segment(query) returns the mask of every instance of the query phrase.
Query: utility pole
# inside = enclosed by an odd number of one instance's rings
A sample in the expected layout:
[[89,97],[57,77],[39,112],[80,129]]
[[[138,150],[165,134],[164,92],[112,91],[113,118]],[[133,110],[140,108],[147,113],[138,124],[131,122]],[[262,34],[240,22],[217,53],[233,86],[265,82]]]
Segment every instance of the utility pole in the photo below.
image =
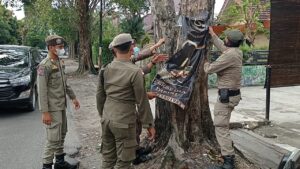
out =
[[100,3],[100,11],[99,15],[100,21],[99,19],[100,23],[99,36],[99,53],[98,62],[99,70],[100,70],[102,63],[101,58],[102,54],[103,40],[103,25],[102,27],[103,23],[102,25],[103,17],[102,19],[103,13],[103,8],[105,5],[105,0],[101,0]]

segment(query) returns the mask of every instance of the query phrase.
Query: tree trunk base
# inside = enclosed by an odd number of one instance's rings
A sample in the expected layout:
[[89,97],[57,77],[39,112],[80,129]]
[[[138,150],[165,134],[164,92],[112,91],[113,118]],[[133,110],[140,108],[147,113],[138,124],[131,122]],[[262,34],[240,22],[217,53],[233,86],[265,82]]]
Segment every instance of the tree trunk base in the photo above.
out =
[[199,143],[191,145],[191,148],[186,152],[179,153],[178,146],[171,145],[174,143],[169,143],[167,147],[165,149],[152,153],[152,155],[153,159],[145,163],[140,164],[135,166],[136,169],[204,169],[217,164],[218,162],[218,155],[217,150],[208,143],[203,143],[201,144]]

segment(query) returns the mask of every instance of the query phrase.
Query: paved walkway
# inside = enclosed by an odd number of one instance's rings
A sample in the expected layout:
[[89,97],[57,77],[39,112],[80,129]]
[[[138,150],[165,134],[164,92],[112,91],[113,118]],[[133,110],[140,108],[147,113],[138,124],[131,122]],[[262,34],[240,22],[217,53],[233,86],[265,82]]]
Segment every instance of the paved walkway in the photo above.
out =
[[[293,130],[300,132],[300,85],[295,87],[291,87],[273,88],[271,90],[271,99],[270,116],[270,120],[274,123],[289,127],[293,127],[293,123],[298,124],[294,126]],[[242,99],[240,103],[236,108],[232,114],[232,122],[236,121],[255,120],[262,120],[265,118],[266,98],[266,91],[261,85],[256,87],[245,87],[241,89],[242,95]],[[210,107],[213,111],[213,105],[216,101],[217,97],[217,89],[209,89],[209,95]]]
[[[278,143],[287,144],[300,149],[300,86],[291,87],[271,88],[271,93],[270,121],[277,126],[272,127],[272,125],[267,128],[263,128],[262,131],[258,131],[262,134],[266,134],[278,136],[275,139]],[[265,119],[266,96],[266,90],[261,86],[256,86],[254,87],[245,87],[241,89],[242,95],[242,99],[239,105],[235,109],[232,114],[231,122],[257,121],[261,121]],[[214,104],[217,99],[217,89],[209,89],[208,93],[211,112],[213,112]],[[151,105],[153,111],[155,106],[155,101],[152,99]]]
[[[300,86],[293,87],[271,88],[270,117],[271,125],[259,128],[255,132],[264,136],[268,135],[277,137],[272,139],[279,144],[278,145],[292,151],[294,147],[300,149]],[[266,108],[266,90],[261,86],[254,87],[245,87],[241,89],[242,95],[242,99],[239,105],[235,109],[232,114],[231,122],[256,121],[260,121],[264,120],[265,116]],[[217,97],[217,89],[209,89],[209,95],[210,107],[212,113]]]

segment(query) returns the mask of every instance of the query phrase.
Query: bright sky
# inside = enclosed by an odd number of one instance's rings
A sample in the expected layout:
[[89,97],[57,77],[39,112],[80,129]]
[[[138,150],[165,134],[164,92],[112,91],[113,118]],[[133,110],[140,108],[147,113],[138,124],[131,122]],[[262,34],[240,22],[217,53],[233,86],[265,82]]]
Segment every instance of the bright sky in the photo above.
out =
[[[216,1],[215,4],[215,16],[217,16],[217,15],[220,11],[224,2],[224,0],[214,0]],[[19,20],[23,18],[24,18],[24,13],[23,9],[18,11],[16,10],[18,9],[13,9],[14,13],[14,14],[17,18]]]
[[216,17],[219,13],[222,7],[225,0],[215,0],[215,13],[214,11],[215,15]]

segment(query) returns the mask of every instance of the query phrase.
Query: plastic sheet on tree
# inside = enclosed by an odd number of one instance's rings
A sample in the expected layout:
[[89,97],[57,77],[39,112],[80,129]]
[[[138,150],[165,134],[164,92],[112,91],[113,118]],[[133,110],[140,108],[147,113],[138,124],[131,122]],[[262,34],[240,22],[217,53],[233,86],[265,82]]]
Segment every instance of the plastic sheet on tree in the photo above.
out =
[[270,51],[268,59],[268,64],[272,66],[271,77],[270,83],[272,87],[278,87],[300,85],[300,0],[271,0],[271,21],[270,44]]
[[202,59],[205,56],[207,49],[206,49],[208,33],[208,13],[204,12],[197,18],[190,18],[181,16],[179,20],[179,25],[181,26],[182,38],[185,40],[183,44],[181,49],[177,52],[167,61],[163,67],[157,74],[155,78],[152,83],[151,87],[152,91],[156,92],[158,97],[176,104],[183,109],[185,109],[190,98],[193,88],[197,72]]

